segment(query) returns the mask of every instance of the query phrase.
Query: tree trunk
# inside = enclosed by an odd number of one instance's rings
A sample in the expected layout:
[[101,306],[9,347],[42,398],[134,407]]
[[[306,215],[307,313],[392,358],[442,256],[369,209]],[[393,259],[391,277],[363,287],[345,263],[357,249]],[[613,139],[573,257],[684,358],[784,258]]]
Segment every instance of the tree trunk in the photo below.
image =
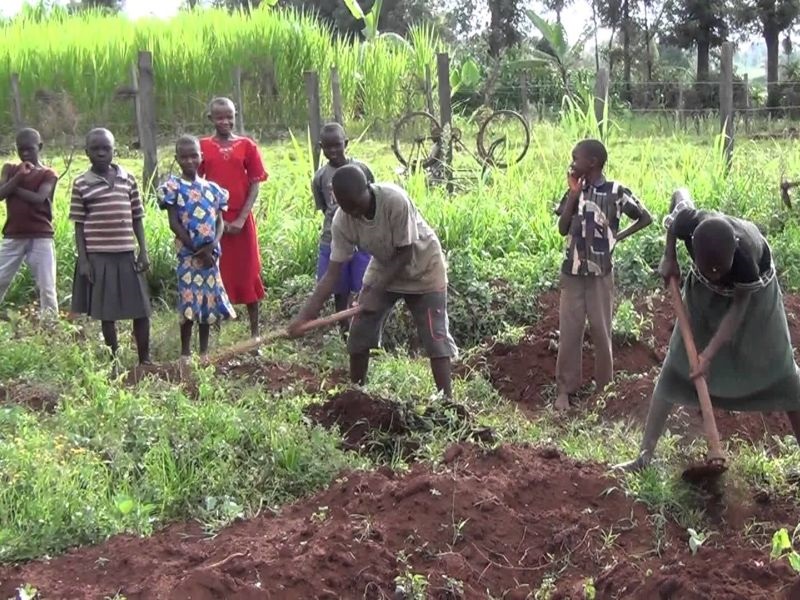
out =
[[632,59],[630,51],[630,39],[631,35],[630,28],[630,11],[629,0],[624,0],[623,5],[623,77],[625,85],[626,100],[631,101],[631,73]]
[[708,36],[700,36],[697,40],[697,69],[696,82],[705,84],[709,81],[710,73],[710,42]]
[[775,108],[779,106],[780,102],[779,75],[779,32],[776,27],[764,26],[764,37],[767,48],[767,87],[768,91],[767,100],[767,106],[770,108]]
[[600,71],[600,59],[598,37],[598,29],[596,4],[597,0],[592,0],[591,4],[592,6],[592,15],[593,21],[594,35],[595,53],[596,71]]

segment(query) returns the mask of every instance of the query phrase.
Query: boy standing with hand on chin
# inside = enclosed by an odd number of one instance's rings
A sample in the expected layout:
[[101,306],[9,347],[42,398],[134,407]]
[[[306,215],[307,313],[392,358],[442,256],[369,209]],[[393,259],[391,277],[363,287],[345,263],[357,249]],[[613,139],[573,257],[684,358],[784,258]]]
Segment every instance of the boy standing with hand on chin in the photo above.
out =
[[[576,145],[572,153],[572,162],[567,175],[568,189],[556,210],[560,235],[567,237],[566,256],[561,268],[559,320],[559,347],[556,368],[557,391],[556,410],[569,409],[569,396],[580,389],[582,369],[582,345],[587,317],[595,352],[595,385],[601,390],[613,380],[612,327],[614,284],[612,256],[616,244],[652,223],[650,214],[637,198],[628,189],[617,182],[605,180],[603,172],[608,152],[599,140],[585,139]],[[626,230],[618,231],[622,214],[635,221]]]

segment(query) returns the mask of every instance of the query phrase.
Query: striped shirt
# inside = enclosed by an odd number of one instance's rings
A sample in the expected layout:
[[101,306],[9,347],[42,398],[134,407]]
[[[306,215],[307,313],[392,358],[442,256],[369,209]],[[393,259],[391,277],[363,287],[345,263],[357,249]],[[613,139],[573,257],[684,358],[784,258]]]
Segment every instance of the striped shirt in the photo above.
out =
[[[567,275],[594,276],[606,276],[612,272],[612,258],[622,214],[635,221],[641,218],[644,210],[643,205],[628,189],[617,182],[609,181],[602,177],[596,183],[585,185],[570,223],[565,254],[561,272]],[[555,212],[560,216],[565,209],[568,193],[565,193]]]
[[73,185],[69,219],[74,222],[83,224],[86,244],[86,251],[90,253],[115,253],[130,252],[136,250],[133,222],[144,217],[144,212],[135,178],[118,165],[112,165],[115,175],[112,183],[90,170],[76,178]]

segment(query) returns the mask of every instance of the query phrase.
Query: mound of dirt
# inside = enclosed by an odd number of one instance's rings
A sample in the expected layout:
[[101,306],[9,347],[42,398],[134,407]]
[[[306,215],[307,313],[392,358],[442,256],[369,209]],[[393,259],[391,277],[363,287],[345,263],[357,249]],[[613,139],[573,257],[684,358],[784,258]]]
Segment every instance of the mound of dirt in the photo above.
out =
[[306,413],[316,422],[327,428],[338,426],[344,438],[344,446],[350,449],[360,449],[377,435],[383,434],[395,437],[407,434],[409,430],[404,417],[397,405],[386,400],[374,398],[358,390],[348,390],[330,398],[323,405],[312,405]]
[[[491,380],[497,389],[508,399],[519,402],[526,410],[533,412],[541,409],[554,390],[555,372],[558,345],[558,292],[551,292],[541,297],[543,317],[517,345],[495,345],[484,359]],[[606,400],[602,415],[609,420],[620,420],[643,424],[646,418],[650,398],[660,366],[665,356],[674,324],[673,310],[666,296],[655,296],[647,301],[641,300],[636,303],[637,308],[647,319],[648,326],[640,340],[632,344],[614,343],[615,371],[626,374],[617,383],[611,395]],[[752,441],[760,440],[773,435],[787,435],[792,431],[784,414],[737,413],[715,410],[717,425],[723,437],[738,435]],[[702,435],[702,425],[699,410],[678,408],[670,421],[671,431]],[[800,342],[800,295],[786,295],[784,299],[793,344]],[[587,330],[587,342],[584,348],[583,373],[585,383],[591,382],[593,371],[593,357]]]
[[53,388],[45,384],[28,382],[18,382],[0,386],[0,404],[15,405],[24,406],[35,411],[53,412],[58,404],[59,396],[58,392]]
[[[651,394],[655,384],[657,368],[649,373],[637,378],[622,380],[617,382],[612,393],[605,398],[602,414],[605,419],[627,422],[643,425],[646,419]],[[721,439],[736,436],[754,442],[766,440],[776,435],[781,437],[792,434],[791,426],[785,413],[776,413],[734,412],[714,409],[715,420]],[[704,436],[700,408],[674,406],[668,425],[671,432],[696,437]]]
[[[559,297],[558,292],[549,292],[540,298],[542,317],[527,333],[524,339],[515,345],[495,344],[484,358],[492,383],[507,398],[521,403],[523,407],[534,410],[541,408],[545,401],[544,391],[553,387],[555,382],[555,370],[558,348],[558,317]],[[642,340],[631,343],[614,342],[615,370],[633,374],[643,374],[662,363],[672,327],[672,320],[667,327],[661,317],[668,308],[660,297],[656,297],[650,307],[642,300],[637,306],[643,314],[652,315],[647,329],[643,332]],[[594,361],[587,327],[582,365],[584,383],[589,383],[593,377]]]
[[[419,463],[401,478],[388,470],[346,473],[324,492],[286,508],[283,513],[235,523],[212,538],[204,537],[196,525],[174,525],[147,539],[120,535],[101,545],[79,549],[52,560],[0,568],[0,597],[12,596],[16,586],[27,583],[37,587],[43,597],[93,599],[120,594],[131,600],[158,598],[203,600],[226,599],[394,598],[397,586],[426,586],[423,597],[437,599],[506,598],[530,598],[537,590],[549,590],[551,599],[582,599],[585,582],[593,580],[597,599],[656,599],[771,600],[785,598],[795,576],[786,564],[769,562],[768,554],[740,537],[739,529],[724,530],[707,541],[695,556],[689,552],[686,533],[668,524],[660,537],[661,557],[654,552],[655,535],[643,506],[622,495],[616,482],[606,477],[601,466],[571,461],[554,449],[502,446],[489,454],[467,444],[448,449],[450,467],[434,471]],[[750,515],[759,522],[767,520],[755,504]],[[798,522],[796,513],[778,515],[786,523]]]

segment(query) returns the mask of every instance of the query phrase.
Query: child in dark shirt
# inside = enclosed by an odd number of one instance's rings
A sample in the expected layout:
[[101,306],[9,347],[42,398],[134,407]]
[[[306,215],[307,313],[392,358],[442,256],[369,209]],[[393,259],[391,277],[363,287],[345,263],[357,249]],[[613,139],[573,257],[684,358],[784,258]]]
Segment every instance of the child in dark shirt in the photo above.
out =
[[24,261],[30,268],[39,292],[41,316],[56,315],[58,310],[56,287],[56,265],[52,216],[52,202],[58,177],[55,172],[41,163],[39,154],[43,146],[40,134],[35,129],[27,128],[20,130],[15,139],[20,164],[4,164],[0,176],[0,200],[6,200],[7,219],[3,231],[4,238],[0,247],[0,303],[5,295],[13,279]]

